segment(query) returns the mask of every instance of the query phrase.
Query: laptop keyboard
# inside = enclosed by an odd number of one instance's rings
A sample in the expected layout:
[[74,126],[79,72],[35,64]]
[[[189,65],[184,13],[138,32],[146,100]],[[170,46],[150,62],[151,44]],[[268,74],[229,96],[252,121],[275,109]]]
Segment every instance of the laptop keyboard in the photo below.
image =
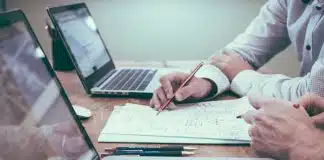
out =
[[108,90],[134,90],[141,91],[145,90],[145,89],[153,78],[157,71],[158,70],[140,69],[123,69],[112,79],[103,87],[103,89]]

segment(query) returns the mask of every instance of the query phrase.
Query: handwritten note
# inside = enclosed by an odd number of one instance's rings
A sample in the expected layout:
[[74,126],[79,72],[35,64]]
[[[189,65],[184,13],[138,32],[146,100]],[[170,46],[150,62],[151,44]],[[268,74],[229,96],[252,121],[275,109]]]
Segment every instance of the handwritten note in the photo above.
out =
[[164,111],[157,116],[156,111],[149,107],[135,104],[127,104],[123,106],[116,106],[109,118],[104,128],[101,133],[104,134],[140,135],[153,136],[180,137],[203,138],[220,139],[243,140],[249,140],[248,131],[249,126],[241,119],[236,119],[236,116],[246,112],[249,109],[253,109],[245,97],[241,99],[226,101],[216,101],[178,105],[178,109],[170,111]]

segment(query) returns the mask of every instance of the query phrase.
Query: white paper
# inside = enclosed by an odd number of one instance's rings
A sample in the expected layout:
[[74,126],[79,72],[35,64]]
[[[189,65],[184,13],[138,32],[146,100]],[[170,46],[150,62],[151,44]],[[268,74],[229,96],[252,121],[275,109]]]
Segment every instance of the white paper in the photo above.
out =
[[229,140],[218,139],[202,138],[197,138],[177,137],[171,137],[155,136],[151,136],[131,135],[109,134],[100,134],[99,139],[98,137],[98,142],[103,143],[149,143],[170,144],[232,144],[239,145],[239,144],[243,145],[251,143],[249,141]]
[[214,101],[191,104],[187,104],[179,105],[178,109],[170,111],[163,111],[157,116],[156,111],[149,107],[135,104],[127,104],[123,106],[118,106],[114,109],[101,133],[104,134],[138,135],[153,136],[178,137],[199,138],[224,139],[235,140],[250,140],[248,133],[249,125],[245,123],[243,119],[237,119],[236,116],[245,113],[248,109],[252,109],[252,107],[249,103],[246,98],[235,100]]

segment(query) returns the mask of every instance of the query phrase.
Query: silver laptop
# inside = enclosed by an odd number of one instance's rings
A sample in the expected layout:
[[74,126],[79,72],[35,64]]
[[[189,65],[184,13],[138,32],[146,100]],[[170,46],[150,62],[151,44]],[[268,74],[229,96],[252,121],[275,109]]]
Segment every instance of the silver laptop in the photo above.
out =
[[47,9],[48,14],[56,30],[57,31],[66,47],[80,79],[82,82],[84,87],[88,94],[98,96],[106,95],[109,96],[125,96],[141,98],[139,97],[151,97],[152,93],[159,85],[159,76],[172,72],[170,69],[162,68],[116,68],[113,60],[105,44],[85,3],[77,3],[79,4],[74,4],[55,7],[51,7]]

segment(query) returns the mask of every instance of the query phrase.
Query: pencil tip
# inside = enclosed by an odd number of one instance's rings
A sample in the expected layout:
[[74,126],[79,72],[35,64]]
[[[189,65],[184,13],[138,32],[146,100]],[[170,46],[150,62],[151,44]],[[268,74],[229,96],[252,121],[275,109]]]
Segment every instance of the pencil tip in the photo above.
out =
[[242,115],[240,115],[235,118],[240,119],[242,118]]
[[197,150],[199,148],[193,147],[191,147],[187,146],[182,148],[185,150]]
[[100,156],[102,158],[109,156],[111,155],[107,153],[101,153]]
[[157,117],[159,115],[161,111],[158,111],[156,115]]

